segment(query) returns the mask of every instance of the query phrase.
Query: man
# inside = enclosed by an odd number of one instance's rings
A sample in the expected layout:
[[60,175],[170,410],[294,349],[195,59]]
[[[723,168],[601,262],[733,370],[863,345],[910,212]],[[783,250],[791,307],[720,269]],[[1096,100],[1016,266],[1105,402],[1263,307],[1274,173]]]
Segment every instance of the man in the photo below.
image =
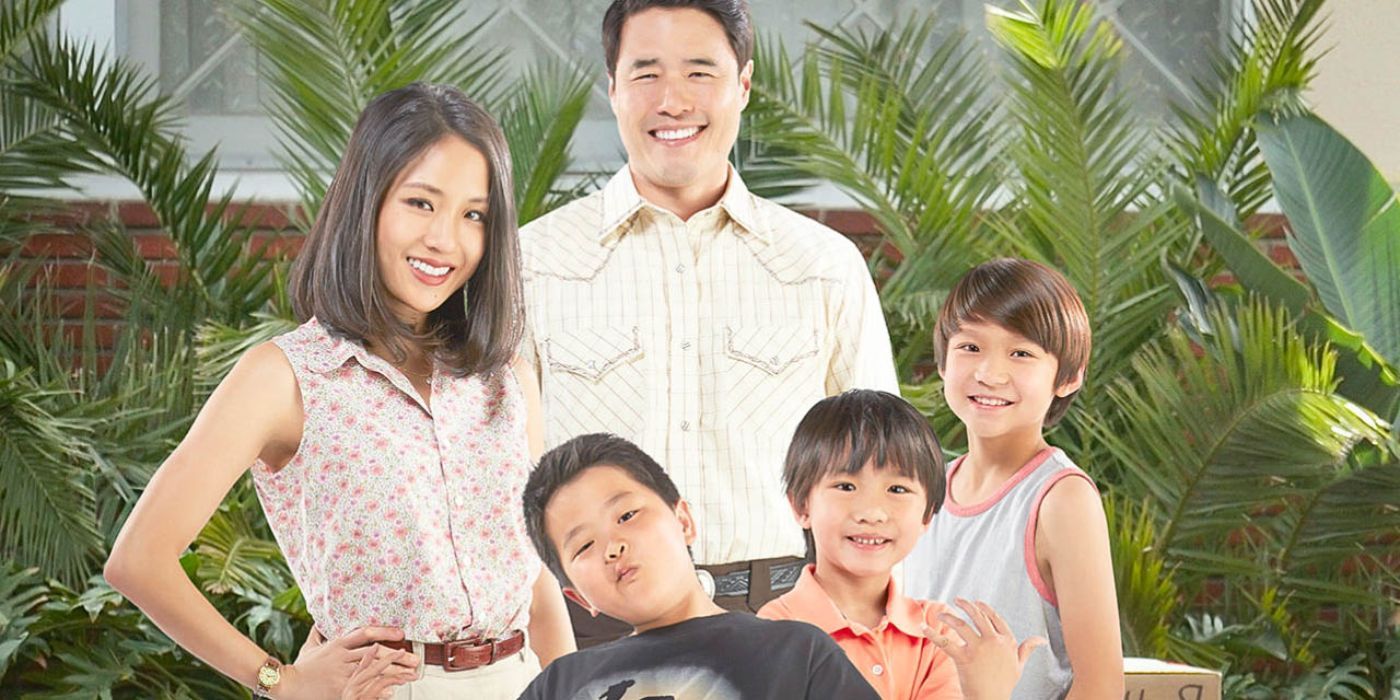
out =
[[[849,240],[803,216],[750,194],[728,161],[751,90],[753,35],[745,0],[615,0],[602,24],[611,104],[629,161],[604,188],[544,217],[521,230],[529,327],[523,353],[539,371],[548,447],[584,433],[611,432],[636,442],[659,459],[692,502],[700,536],[692,548],[695,559],[714,580],[716,602],[726,609],[754,611],[797,581],[805,542],[789,511],[781,482],[781,464],[795,425],[813,402],[856,386],[898,391],[887,331],[864,260]],[[581,646],[623,636],[631,629],[622,623],[601,626],[571,605]]]

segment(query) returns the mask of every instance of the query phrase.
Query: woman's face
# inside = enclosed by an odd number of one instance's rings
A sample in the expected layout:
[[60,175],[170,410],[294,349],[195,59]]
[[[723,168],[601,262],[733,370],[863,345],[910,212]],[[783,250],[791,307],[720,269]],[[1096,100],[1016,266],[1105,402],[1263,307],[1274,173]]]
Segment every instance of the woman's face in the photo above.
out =
[[446,136],[402,169],[390,187],[381,206],[377,222],[376,249],[378,271],[389,294],[391,308],[399,319],[419,329],[430,312],[438,308],[453,294],[458,293],[473,274],[485,251],[487,208],[490,181],[487,160],[480,151],[457,135]]

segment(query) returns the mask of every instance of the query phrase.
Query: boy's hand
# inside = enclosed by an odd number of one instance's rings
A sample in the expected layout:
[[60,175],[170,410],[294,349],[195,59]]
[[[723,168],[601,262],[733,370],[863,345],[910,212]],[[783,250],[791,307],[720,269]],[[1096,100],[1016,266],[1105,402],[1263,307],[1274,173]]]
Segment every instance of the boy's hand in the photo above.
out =
[[963,694],[967,700],[1006,700],[1010,697],[1027,660],[1036,648],[1047,643],[1044,638],[1036,636],[1027,639],[1018,646],[1009,626],[993,608],[985,603],[968,601],[960,598],[955,603],[968,613],[972,626],[951,613],[942,613],[939,617],[960,639],[955,639],[926,628],[929,638],[953,660],[956,666]]

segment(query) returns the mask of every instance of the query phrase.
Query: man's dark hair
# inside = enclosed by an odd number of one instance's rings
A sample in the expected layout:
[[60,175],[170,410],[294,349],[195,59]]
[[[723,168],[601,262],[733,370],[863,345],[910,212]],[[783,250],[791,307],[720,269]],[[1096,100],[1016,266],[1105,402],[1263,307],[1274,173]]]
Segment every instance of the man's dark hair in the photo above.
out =
[[709,14],[722,26],[737,60],[738,70],[742,70],[753,56],[754,38],[747,0],[615,0],[605,13],[602,26],[602,38],[608,76],[615,75],[623,27],[628,17],[646,10],[655,8],[676,9],[697,9]]
[[562,585],[569,585],[559,554],[545,533],[545,518],[548,505],[555,493],[590,468],[607,466],[619,468],[628,474],[630,478],[654,493],[673,510],[681,499],[678,489],[662,467],[642,449],[625,439],[611,434],[593,433],[575,437],[545,453],[530,475],[523,492],[523,505],[527,531],[541,559]]
[[[910,404],[896,395],[879,390],[855,389],[818,401],[798,424],[784,462],[783,476],[786,495],[798,511],[806,512],[812,491],[821,480],[832,474],[857,474],[870,462],[879,469],[891,469],[918,482],[925,492],[926,502],[924,517],[926,523],[942,505],[945,496],[944,455],[937,438],[925,418]],[[807,534],[809,559],[816,557],[810,530]]]
[[[965,323],[978,322],[995,324],[1027,338],[1054,356],[1058,362],[1055,389],[1072,382],[1088,364],[1092,343],[1090,324],[1085,308],[1073,285],[1058,271],[1040,263],[1018,258],[997,258],[974,267],[957,282],[941,308],[933,335],[935,358],[940,371],[946,367],[949,340]],[[1055,397],[1047,410],[1044,426],[1052,426],[1064,416],[1078,391],[1063,397]]]
[[[459,376],[487,372],[506,366],[517,350],[523,331],[523,295],[511,161],[504,133],[493,118],[454,86],[414,83],[376,96],[362,111],[310,231],[291,271],[289,292],[294,312],[300,322],[315,317],[331,334],[363,344],[380,343],[400,362],[411,344],[421,344]],[[468,283],[427,315],[426,328],[419,332],[398,319],[392,311],[390,294],[381,279],[376,255],[378,218],[389,190],[401,172],[444,138],[458,136],[480,152],[488,164],[489,180],[485,251]]]

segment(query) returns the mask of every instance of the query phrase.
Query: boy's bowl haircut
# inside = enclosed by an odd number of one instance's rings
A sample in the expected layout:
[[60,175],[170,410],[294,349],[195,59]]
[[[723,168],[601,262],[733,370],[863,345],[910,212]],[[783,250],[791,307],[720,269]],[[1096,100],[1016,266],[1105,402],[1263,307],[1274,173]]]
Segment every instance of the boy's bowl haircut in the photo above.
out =
[[805,512],[812,489],[825,477],[835,473],[856,474],[869,462],[881,469],[894,469],[902,475],[916,480],[926,492],[925,523],[941,508],[945,493],[943,452],[936,436],[925,418],[910,404],[898,396],[887,392],[867,389],[854,389],[817,402],[799,422],[785,459],[783,474],[786,495],[798,510]]
[[[1025,337],[1053,355],[1059,363],[1054,385],[1057,389],[1075,380],[1087,366],[1092,346],[1090,323],[1082,302],[1073,286],[1060,272],[1038,262],[1017,258],[997,258],[974,267],[958,280],[941,308],[933,335],[935,359],[940,370],[945,369],[949,339],[966,323],[993,323]],[[1044,424],[1047,428],[1060,421],[1072,402],[1077,391],[1051,401]]]

